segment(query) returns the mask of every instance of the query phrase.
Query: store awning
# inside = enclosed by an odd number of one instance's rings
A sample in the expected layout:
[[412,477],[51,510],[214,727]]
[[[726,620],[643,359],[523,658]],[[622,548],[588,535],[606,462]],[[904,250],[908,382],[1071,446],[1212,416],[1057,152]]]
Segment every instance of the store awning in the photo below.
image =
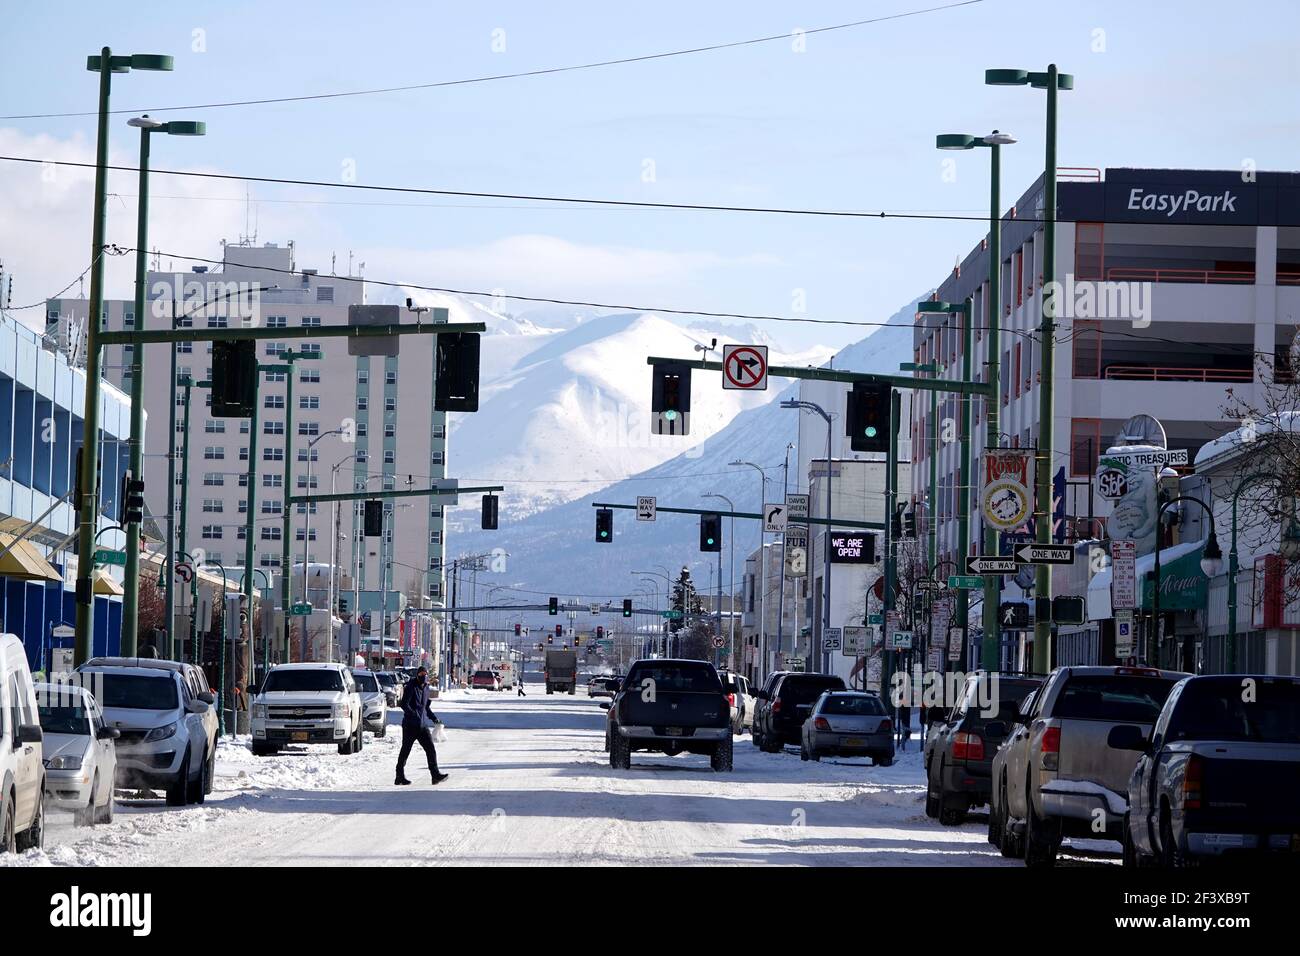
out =
[[15,535],[0,532],[0,551],[13,545],[12,549],[0,558],[0,575],[21,580],[38,581],[62,582],[63,578],[42,555],[34,544],[24,539],[14,545]]
[[93,578],[93,593],[102,596],[123,596],[124,588],[105,571],[101,569],[95,572]]
[[[1161,606],[1164,611],[1197,610],[1205,607],[1208,581],[1199,566],[1205,541],[1199,541],[1185,542],[1161,550]],[[1093,575],[1088,585],[1087,614],[1089,620],[1103,620],[1113,617],[1110,588],[1112,570],[1109,566]],[[1135,561],[1135,581],[1141,609],[1149,610],[1152,606],[1152,585],[1146,582],[1146,575],[1154,569],[1154,552],[1138,557]]]

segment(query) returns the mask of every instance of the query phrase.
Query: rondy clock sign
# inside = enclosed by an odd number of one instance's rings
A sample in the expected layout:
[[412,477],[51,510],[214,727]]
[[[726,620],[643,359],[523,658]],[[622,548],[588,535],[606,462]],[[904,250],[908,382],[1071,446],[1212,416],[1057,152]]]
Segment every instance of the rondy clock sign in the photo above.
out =
[[987,449],[983,457],[981,508],[985,521],[998,530],[1009,531],[1022,527],[1029,519],[1032,509],[1032,495],[1029,489],[1030,449]]

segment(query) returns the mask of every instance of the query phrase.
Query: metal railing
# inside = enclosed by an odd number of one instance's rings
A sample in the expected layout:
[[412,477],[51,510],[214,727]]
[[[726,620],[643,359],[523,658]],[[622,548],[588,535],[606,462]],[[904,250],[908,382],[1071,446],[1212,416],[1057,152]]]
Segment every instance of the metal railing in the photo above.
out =
[[1251,284],[1255,282],[1256,274],[1255,270],[1200,270],[1196,269],[1111,267],[1106,270],[1106,280],[1111,281],[1141,281],[1192,284]]
[[1248,369],[1231,369],[1191,367],[1135,366],[1112,365],[1104,368],[1104,378],[1110,380],[1198,382],[1253,382],[1253,371]]

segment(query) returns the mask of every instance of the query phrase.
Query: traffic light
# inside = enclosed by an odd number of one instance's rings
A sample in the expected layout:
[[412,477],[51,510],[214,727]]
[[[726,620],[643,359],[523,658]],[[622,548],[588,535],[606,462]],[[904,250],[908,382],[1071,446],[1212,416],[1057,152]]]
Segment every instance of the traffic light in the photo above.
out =
[[141,523],[143,519],[144,498],[143,498],[144,484],[143,480],[132,479],[130,472],[126,472],[123,477],[119,503],[120,523],[124,525],[132,523]]
[[580,635],[575,635],[574,640],[574,644],[575,648],[580,646],[580,642],[581,638]]
[[917,534],[917,517],[915,507],[914,507],[902,513],[902,537],[909,538],[915,538]]
[[888,451],[891,411],[891,385],[884,383],[859,381],[854,383],[848,395],[846,421],[846,433],[850,438],[851,448],[856,451],[883,452]]
[[519,622],[514,625],[514,630],[515,636],[521,636],[522,632],[522,626]]
[[498,497],[490,494],[485,494],[482,498],[481,530],[496,530],[498,527]]
[[1085,623],[1086,617],[1085,601],[1083,597],[1077,596],[1060,595],[1052,598],[1051,609],[1051,621],[1059,625],[1079,625]]
[[250,339],[238,341],[216,341],[212,342],[211,413],[213,417],[252,418],[257,401],[258,377],[258,364],[255,341]]
[[622,612],[624,618],[629,618],[633,616],[633,603],[631,599],[624,598]]
[[377,537],[383,535],[383,511],[384,505],[382,500],[366,500],[364,504],[364,536],[369,537]]
[[721,550],[722,535],[721,530],[721,515],[712,514],[702,514],[700,518],[700,535],[699,550],[705,552],[717,552]]
[[652,433],[657,434],[685,436],[689,433],[691,378],[691,367],[685,363],[672,362],[653,365],[652,400],[651,406],[652,418]]
[[558,614],[558,599],[555,597],[550,597],[549,602],[548,613],[553,616]]
[[548,634],[546,643],[549,644],[553,644],[554,640],[554,636]]
[[558,623],[555,627],[555,637],[563,637],[563,625]]
[[604,630],[603,626],[598,625],[596,628],[596,639],[599,640],[603,639],[604,635]]
[[478,393],[480,338],[479,333],[441,333],[437,335],[436,360],[435,395],[434,409],[439,411],[477,412],[478,408]]
[[613,513],[612,509],[604,508],[596,510],[596,541],[600,543],[609,543],[612,541],[613,529]]

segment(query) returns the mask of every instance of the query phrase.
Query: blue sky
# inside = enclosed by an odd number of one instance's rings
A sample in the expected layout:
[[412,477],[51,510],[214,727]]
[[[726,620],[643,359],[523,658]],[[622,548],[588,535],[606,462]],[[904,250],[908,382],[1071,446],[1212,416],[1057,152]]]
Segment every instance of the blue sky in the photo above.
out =
[[[785,41],[603,69],[414,92],[281,105],[157,113],[209,123],[204,141],[157,140],[153,164],[340,182],[353,168],[358,182],[657,201],[984,213],[987,207],[986,154],[940,154],[932,148],[935,132],[1011,130],[1022,142],[1004,152],[1004,197],[1015,198],[1043,166],[1043,97],[1034,90],[983,87],[984,67],[1044,68],[1051,59],[1076,76],[1076,90],[1062,95],[1060,163],[1072,166],[1157,166],[1294,168],[1300,131],[1294,108],[1300,77],[1294,50],[1300,4],[1255,0],[1245,9],[1221,3],[1044,2],[989,0],[972,6],[810,37],[803,53]],[[332,253],[365,261],[367,276],[467,288],[655,306],[791,315],[801,294],[812,317],[882,320],[911,297],[937,283],[985,231],[975,222],[844,220],[689,212],[556,208],[509,201],[423,198],[259,185],[252,188],[260,240],[297,240],[299,265],[328,269]],[[117,51],[175,54],[174,74],[131,74],[115,81],[114,108],[141,108],[415,83],[550,67],[756,37],[937,5],[943,0],[854,3],[664,3],[649,5],[565,3],[396,3],[48,4],[9,13],[0,114],[94,109],[96,84],[83,59],[107,42]],[[84,266],[91,218],[83,187],[33,197],[36,170],[0,163],[0,192],[11,214],[0,218],[0,254],[19,277],[15,302],[49,295]],[[168,251],[219,257],[218,240],[243,230],[243,186],[166,181],[154,180],[155,240]],[[93,118],[0,121],[0,151],[29,155],[89,155]],[[783,325],[770,332],[791,347],[851,342],[862,330]],[[132,181],[115,176],[111,229],[128,242],[134,227]],[[129,162],[136,142],[122,115],[113,123],[113,147]],[[116,270],[110,293],[128,294],[127,271]],[[956,180],[945,182],[941,161],[956,155]]]

